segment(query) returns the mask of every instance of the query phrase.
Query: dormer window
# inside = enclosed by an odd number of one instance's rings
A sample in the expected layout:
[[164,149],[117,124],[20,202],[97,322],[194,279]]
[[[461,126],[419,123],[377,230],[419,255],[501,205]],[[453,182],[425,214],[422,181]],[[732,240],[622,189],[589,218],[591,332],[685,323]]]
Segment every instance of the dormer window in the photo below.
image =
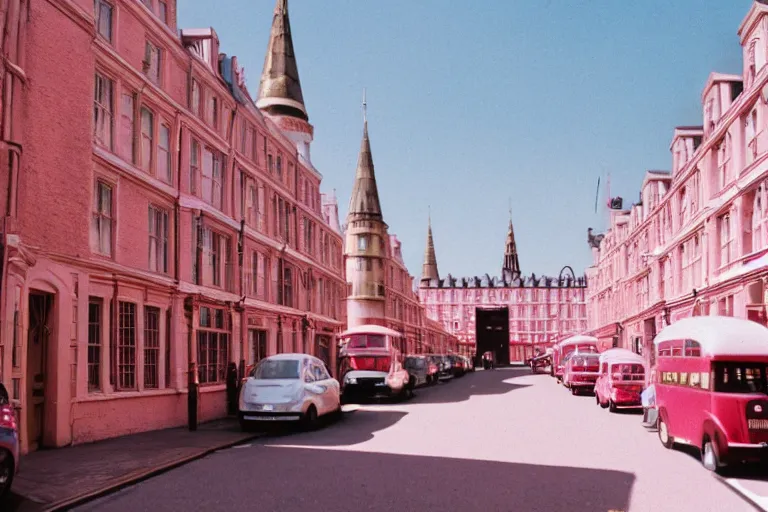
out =
[[151,82],[157,85],[160,85],[160,81],[161,75],[160,71],[161,67],[161,50],[149,41],[146,41],[145,46],[145,54],[143,64],[143,70],[145,74]]
[[96,0],[95,7],[96,25],[96,29],[99,35],[109,42],[112,42],[112,30],[113,6],[105,0]]

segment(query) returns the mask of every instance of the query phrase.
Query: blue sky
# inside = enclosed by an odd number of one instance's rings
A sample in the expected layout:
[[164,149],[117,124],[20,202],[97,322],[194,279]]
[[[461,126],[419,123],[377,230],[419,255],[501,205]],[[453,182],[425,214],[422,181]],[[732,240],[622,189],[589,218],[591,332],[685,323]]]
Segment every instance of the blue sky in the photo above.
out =
[[[363,87],[367,88],[370,136],[383,212],[391,231],[402,240],[405,260],[412,274],[420,275],[430,205],[440,275],[500,275],[510,200],[521,267],[524,273],[556,274],[567,264],[579,274],[592,259],[586,243],[587,227],[603,228],[605,191],[601,190],[599,214],[594,213],[596,180],[611,173],[611,193],[636,202],[645,169],[669,169],[671,162],[669,146],[674,125],[701,124],[700,94],[710,71],[741,73],[741,54],[736,29],[751,7],[751,0],[646,0],[638,3],[609,0],[289,0],[294,42],[306,105],[315,131],[311,160],[324,176],[323,191],[336,189],[342,217],[346,214],[362,130],[361,101]],[[180,28],[214,27],[220,37],[222,52],[236,56],[245,69],[250,92],[256,97],[275,0],[229,0],[215,4],[209,0],[178,0]]]

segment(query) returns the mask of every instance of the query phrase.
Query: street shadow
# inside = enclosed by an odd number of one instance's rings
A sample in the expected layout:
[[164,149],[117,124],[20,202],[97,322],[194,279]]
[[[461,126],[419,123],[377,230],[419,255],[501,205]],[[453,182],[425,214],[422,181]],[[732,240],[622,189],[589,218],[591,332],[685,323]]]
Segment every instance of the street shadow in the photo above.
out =
[[507,381],[518,377],[531,376],[530,371],[523,367],[514,367],[472,372],[462,377],[439,383],[435,385],[418,388],[414,391],[415,396],[406,403],[429,404],[452,403],[467,401],[471,396],[490,395],[502,395],[512,391],[532,386],[529,384],[518,384]]
[[[309,509],[342,512],[390,512],[394,510],[472,510],[538,512],[628,511],[635,475],[626,472],[570,467],[561,467],[427,456],[336,450],[265,446],[256,446],[251,448],[222,452],[75,510],[83,511],[120,512],[150,509],[154,512],[175,512],[179,510],[238,510],[251,507],[277,512],[297,512]],[[206,485],[189,485],[203,481]]]
[[303,431],[299,429],[287,429],[265,433],[264,442],[268,444],[286,444],[304,446],[329,447],[334,446],[346,446],[358,444],[368,441],[374,437],[374,433],[387,429],[393,426],[409,413],[400,411],[370,410],[361,409],[343,414],[342,418],[334,421],[329,420],[317,430],[311,431]]

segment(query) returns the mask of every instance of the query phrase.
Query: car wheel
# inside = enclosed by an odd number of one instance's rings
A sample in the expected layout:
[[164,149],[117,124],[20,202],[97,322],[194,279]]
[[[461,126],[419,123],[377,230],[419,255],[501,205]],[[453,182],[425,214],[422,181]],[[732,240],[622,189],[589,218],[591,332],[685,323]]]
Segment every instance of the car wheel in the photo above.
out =
[[12,456],[8,451],[4,450],[0,454],[0,473],[0,500],[4,500],[10,492],[14,477],[14,461]]
[[247,432],[250,430],[250,426],[247,421],[241,419],[240,421],[239,419],[239,425],[242,432]]
[[304,416],[304,425],[307,430],[313,430],[317,428],[318,422],[318,415],[316,407],[314,405],[310,405],[307,411]]
[[608,402],[609,407],[609,411],[612,413],[616,413],[618,409],[617,408],[615,403],[613,400],[609,400],[609,404]]
[[570,387],[571,393],[574,396],[578,395],[578,389],[575,387]]
[[674,444],[674,439],[670,434],[666,423],[663,418],[663,414],[659,414],[657,425],[659,438],[662,444],[666,448],[671,449]]

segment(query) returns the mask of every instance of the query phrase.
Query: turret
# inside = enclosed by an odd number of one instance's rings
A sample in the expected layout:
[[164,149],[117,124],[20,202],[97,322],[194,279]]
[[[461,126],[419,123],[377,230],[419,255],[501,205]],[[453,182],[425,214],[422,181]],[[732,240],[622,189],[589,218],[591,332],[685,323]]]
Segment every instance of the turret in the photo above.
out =
[[426,246],[422,271],[421,286],[428,286],[431,280],[439,280],[439,275],[434,245],[431,223],[431,214],[428,218],[428,229]]
[[[385,325],[385,262],[387,258],[388,243],[387,226],[383,220],[375,176],[368,132],[367,116],[364,116],[364,130],[349,207],[345,237],[346,274],[349,287],[349,294],[347,300],[348,323],[350,327],[366,324]],[[366,106],[364,99],[363,106],[365,112]]]
[[292,40],[287,0],[277,0],[262,74],[256,104],[265,114],[272,118],[285,134],[296,144],[300,157],[310,166],[310,145],[313,139],[313,128],[309,122],[300,82],[297,63]]
[[506,278],[513,280],[520,277],[521,273],[515,241],[513,224],[510,210],[510,217],[508,231],[505,246],[505,252],[502,270],[502,275]]

